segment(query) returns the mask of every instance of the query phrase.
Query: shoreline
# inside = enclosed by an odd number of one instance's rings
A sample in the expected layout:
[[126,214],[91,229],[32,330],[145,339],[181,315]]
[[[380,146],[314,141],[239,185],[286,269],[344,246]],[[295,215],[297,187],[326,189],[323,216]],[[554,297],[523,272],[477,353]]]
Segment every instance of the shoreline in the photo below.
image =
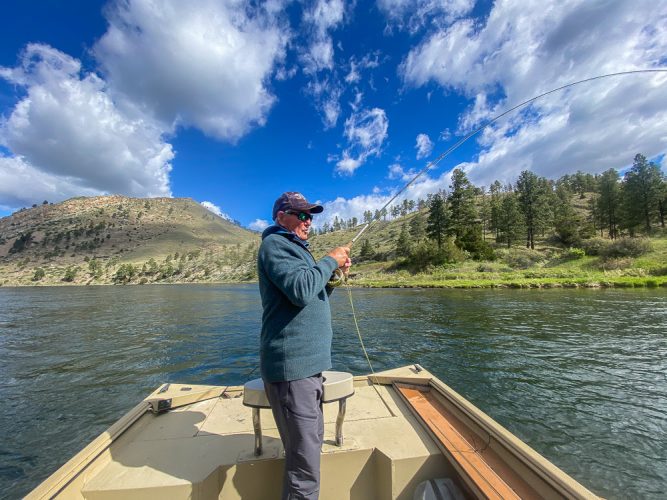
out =
[[[484,279],[440,279],[424,277],[416,279],[404,280],[379,279],[365,278],[350,281],[347,285],[353,288],[432,288],[455,289],[549,289],[568,288],[604,289],[613,288],[667,288],[667,276],[623,277],[612,277],[601,279],[583,276],[564,278],[531,278],[502,280]],[[257,283],[257,281],[181,281],[173,282],[127,283],[123,284],[107,283],[45,283],[41,284],[11,283],[0,283],[0,288],[29,288],[62,287],[113,286],[177,285],[240,285]]]

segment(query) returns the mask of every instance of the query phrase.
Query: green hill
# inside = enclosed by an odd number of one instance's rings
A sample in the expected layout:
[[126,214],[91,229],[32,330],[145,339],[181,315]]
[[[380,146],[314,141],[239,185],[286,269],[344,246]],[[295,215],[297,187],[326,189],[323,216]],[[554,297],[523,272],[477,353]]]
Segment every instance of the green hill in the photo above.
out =
[[0,284],[98,284],[120,282],[144,283],[153,282],[243,281],[255,279],[255,258],[260,236],[212,213],[192,199],[166,198],[137,199],[118,196],[75,198],[56,204],[46,204],[22,210],[0,220]]
[[[495,243],[493,235],[487,232],[484,238],[494,250],[494,260],[475,260],[461,251],[450,261],[416,270],[408,265],[406,259],[396,255],[397,240],[404,224],[409,228],[411,220],[418,214],[414,212],[392,220],[379,220],[369,228],[353,246],[350,284],[357,286],[384,287],[433,287],[458,288],[503,287],[515,288],[667,286],[667,233],[658,229],[652,238],[622,238],[612,242],[607,238],[593,237],[582,242],[582,248],[570,249],[558,243],[552,230],[538,236],[535,250],[525,249],[525,242],[520,241],[507,248],[505,244]],[[319,259],[335,246],[348,244],[364,226],[359,225],[353,228],[311,236],[312,253]],[[589,196],[576,200],[575,209],[583,214]],[[369,240],[370,256],[361,255],[365,240]],[[428,215],[428,209],[422,209],[421,214],[425,219]]]

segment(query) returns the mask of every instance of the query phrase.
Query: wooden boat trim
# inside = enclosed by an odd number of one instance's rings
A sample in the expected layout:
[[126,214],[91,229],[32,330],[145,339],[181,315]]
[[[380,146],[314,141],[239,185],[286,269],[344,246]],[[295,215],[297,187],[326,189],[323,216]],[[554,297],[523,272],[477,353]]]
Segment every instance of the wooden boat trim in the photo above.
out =
[[516,499],[520,498],[512,488],[498,476],[491,466],[486,462],[482,456],[458,431],[444,414],[444,409],[432,396],[428,388],[411,386],[397,382],[394,386],[399,394],[403,396],[404,400],[420,418],[422,422],[433,435],[442,450],[448,457],[468,486],[478,498],[487,498],[493,500]]
[[593,493],[545,458],[455,391],[437,378],[433,378],[430,385],[436,389],[470,419],[486,432],[489,436],[516,456],[522,458],[523,463],[542,479],[565,497],[577,499],[597,499],[601,498]]

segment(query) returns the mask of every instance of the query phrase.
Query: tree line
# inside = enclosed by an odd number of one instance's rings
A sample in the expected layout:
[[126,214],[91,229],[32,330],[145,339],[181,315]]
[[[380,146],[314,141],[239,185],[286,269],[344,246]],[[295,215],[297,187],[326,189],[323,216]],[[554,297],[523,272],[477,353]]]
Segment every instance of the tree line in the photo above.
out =
[[[453,170],[449,191],[442,190],[429,196],[425,204],[429,210],[419,211],[408,221],[403,224],[396,242],[395,252],[397,256],[421,262],[457,260],[468,255],[477,260],[489,260],[494,258],[493,242],[508,248],[520,244],[533,250],[537,238],[549,238],[567,248],[577,247],[585,240],[597,235],[613,240],[622,236],[633,236],[652,233],[658,227],[665,227],[665,210],[667,206],[667,180],[657,164],[648,161],[644,155],[636,154],[632,165],[622,177],[615,168],[596,175],[580,172],[566,175],[555,181],[540,176],[530,171],[521,172],[516,182],[503,185],[497,180],[487,188],[473,186],[462,169]],[[361,258],[372,256],[373,250],[368,242],[362,242]],[[408,204],[404,206],[418,207],[420,203]]]

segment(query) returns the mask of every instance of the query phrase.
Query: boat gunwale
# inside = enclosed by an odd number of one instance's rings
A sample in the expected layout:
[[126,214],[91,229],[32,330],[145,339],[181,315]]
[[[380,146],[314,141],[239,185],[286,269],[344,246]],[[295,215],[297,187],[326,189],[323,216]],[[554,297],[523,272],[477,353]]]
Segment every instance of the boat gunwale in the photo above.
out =
[[[446,384],[423,368],[419,367],[418,373],[413,376],[396,373],[396,369],[383,373],[354,376],[354,385],[381,385],[392,386],[395,382],[430,388],[480,430],[486,433],[510,454],[554,489],[569,498],[600,498],[552,463]],[[89,467],[125,432],[141,419],[147,412],[157,407],[158,401],[171,399],[170,409],[220,397],[224,398],[237,397],[243,390],[243,386],[203,386],[180,384],[169,384],[173,387],[168,391],[159,392],[165,385],[161,384],[157,389],[130,410],[49,476],[26,496],[27,500],[52,498],[62,492]],[[437,445],[441,446],[431,430],[425,426],[421,418],[417,416],[417,420],[427,431]],[[182,394],[171,392],[182,390],[183,387],[196,390]],[[403,397],[398,390],[394,389],[401,400]],[[415,411],[406,403],[412,415]],[[475,430],[471,429],[472,433],[479,434]],[[407,366],[402,369],[413,369]],[[441,451],[449,459],[448,454]]]

